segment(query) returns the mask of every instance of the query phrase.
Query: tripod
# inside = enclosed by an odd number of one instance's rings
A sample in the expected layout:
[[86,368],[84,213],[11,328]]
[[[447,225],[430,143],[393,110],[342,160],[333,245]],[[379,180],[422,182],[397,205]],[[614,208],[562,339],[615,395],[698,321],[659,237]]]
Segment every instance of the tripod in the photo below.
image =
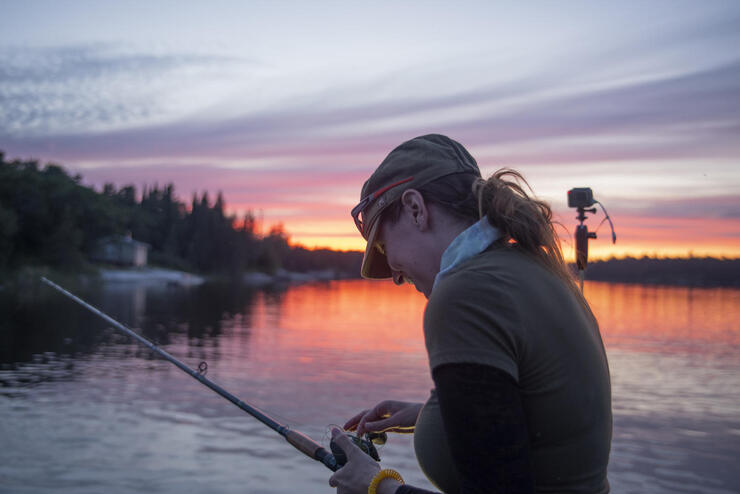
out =
[[[584,223],[587,218],[585,213],[590,213],[594,214],[597,212],[596,208],[587,208],[583,206],[577,206],[578,216],[575,218],[580,221],[575,233],[576,249],[576,262],[579,273],[580,288],[583,293],[585,274],[588,261],[588,243],[589,239],[597,239],[597,232],[589,232],[587,227]],[[600,225],[605,221],[608,221],[611,229],[612,237],[612,244],[616,243],[616,236],[613,224],[611,219],[603,205],[598,201],[592,200],[591,204],[599,204],[604,212],[605,216]]]
[[597,238],[596,232],[588,232],[588,226],[583,223],[587,218],[585,213],[596,213],[596,208],[591,208],[577,207],[578,215],[576,218],[580,223],[577,227],[575,232],[576,254],[576,262],[579,273],[580,288],[583,293],[585,273],[588,260],[588,240]]

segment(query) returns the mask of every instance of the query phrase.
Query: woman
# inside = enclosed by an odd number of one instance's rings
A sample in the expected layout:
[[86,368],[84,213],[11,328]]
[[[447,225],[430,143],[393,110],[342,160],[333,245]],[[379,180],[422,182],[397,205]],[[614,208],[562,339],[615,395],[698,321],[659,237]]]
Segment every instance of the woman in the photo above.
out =
[[[606,474],[611,438],[611,394],[607,360],[596,321],[564,264],[547,203],[529,197],[519,182],[527,183],[515,171],[503,170],[482,181],[476,162],[460,143],[438,134],[414,138],[393,150],[363,186],[360,204],[351,212],[367,243],[361,274],[368,278],[393,278],[395,283],[412,282],[428,299],[424,317],[425,341],[435,388],[426,404],[385,401],[350,418],[344,428],[362,433],[374,431],[414,431],[415,450],[423,472],[443,492],[563,492],[608,493]],[[403,484],[399,473],[382,469],[338,430],[333,431],[335,442],[348,453],[348,463],[329,479],[341,494],[370,492],[403,494],[428,492]]]

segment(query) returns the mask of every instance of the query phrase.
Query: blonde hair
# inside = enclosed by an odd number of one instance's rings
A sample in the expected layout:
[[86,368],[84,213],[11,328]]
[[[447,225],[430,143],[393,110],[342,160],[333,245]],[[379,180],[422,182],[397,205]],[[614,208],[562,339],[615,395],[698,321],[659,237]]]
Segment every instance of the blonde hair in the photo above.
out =
[[577,296],[584,305],[588,306],[581,292],[578,288],[574,277],[565,263],[559,241],[552,218],[552,210],[548,203],[529,195],[526,190],[533,192],[525,178],[517,171],[507,168],[501,168],[487,179],[478,178],[472,185],[473,194],[477,201],[479,218],[487,217],[488,221],[502,233],[501,241],[514,244],[516,248],[534,258],[562,280]]
[[[507,168],[501,168],[487,179],[482,179],[479,174],[457,173],[442,177],[418,188],[425,201],[436,204],[447,212],[456,216],[470,225],[484,217],[501,232],[502,237],[497,243],[508,244],[535,259],[564,282],[578,297],[587,306],[573,276],[564,260],[552,218],[552,210],[548,203],[531,196],[527,192],[532,190],[525,178],[517,171]],[[396,201],[383,212],[382,220],[395,222],[399,218],[402,208],[401,201]]]

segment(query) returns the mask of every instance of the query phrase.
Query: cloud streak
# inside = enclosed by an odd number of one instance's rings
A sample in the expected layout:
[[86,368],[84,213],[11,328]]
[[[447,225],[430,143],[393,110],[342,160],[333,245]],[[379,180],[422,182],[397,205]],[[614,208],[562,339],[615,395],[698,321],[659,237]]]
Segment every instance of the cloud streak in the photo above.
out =
[[107,44],[90,44],[86,45],[44,48],[6,47],[0,50],[0,135],[15,136],[46,136],[73,133],[98,133],[126,126],[137,126],[160,120],[163,113],[178,114],[166,94],[179,91],[178,82],[184,79],[203,83],[216,76],[222,76],[246,62],[231,57],[195,54],[163,53],[159,54],[129,52],[122,46]]
[[[438,127],[472,145],[522,144],[525,149],[499,157],[505,161],[520,164],[548,161],[561,162],[647,158],[652,159],[711,155],[715,157],[738,156],[740,145],[736,138],[740,129],[740,60],[720,67],[603,89],[585,89],[579,94],[558,95],[545,99],[536,95],[517,95],[515,104],[507,103],[503,94],[515,88],[492,88],[410,102],[394,101],[368,107],[362,105],[325,111],[318,107],[287,109],[272,113],[204,123],[186,121],[92,134],[35,136],[3,136],[3,141],[25,154],[48,149],[64,160],[82,160],[97,156],[113,159],[200,157],[249,159],[279,156],[303,160],[312,156],[368,150],[376,143],[398,141],[398,135],[416,136]],[[459,122],[424,124],[428,116],[449,111],[463,114],[468,106],[476,107],[479,114]],[[557,139],[585,138],[585,144],[552,149]],[[400,129],[384,130],[382,123],[401,119],[408,121]],[[603,137],[600,142],[589,142],[588,137]],[[611,143],[610,135],[622,136]],[[537,152],[540,142],[545,152]]]

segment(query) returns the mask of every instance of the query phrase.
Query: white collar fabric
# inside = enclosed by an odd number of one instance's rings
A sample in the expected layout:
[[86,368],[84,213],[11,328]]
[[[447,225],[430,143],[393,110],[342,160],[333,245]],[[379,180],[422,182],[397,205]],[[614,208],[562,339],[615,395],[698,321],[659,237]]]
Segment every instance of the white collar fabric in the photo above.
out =
[[441,259],[440,270],[434,279],[433,290],[442,278],[448,275],[453,268],[487,249],[490,245],[501,237],[501,233],[497,228],[492,226],[485,215],[483,218],[459,234],[450,244],[444,252]]

